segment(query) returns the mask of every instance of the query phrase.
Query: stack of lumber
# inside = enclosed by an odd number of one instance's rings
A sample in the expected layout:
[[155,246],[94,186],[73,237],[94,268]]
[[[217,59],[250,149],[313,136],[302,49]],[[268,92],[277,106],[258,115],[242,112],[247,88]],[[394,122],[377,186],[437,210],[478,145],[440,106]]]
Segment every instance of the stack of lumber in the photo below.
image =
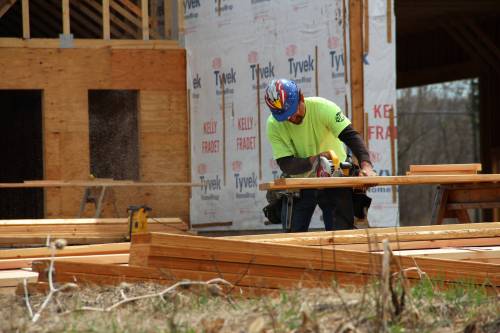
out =
[[[45,245],[48,237],[52,240],[58,238],[64,238],[70,244],[94,244],[103,243],[122,242],[127,239],[129,232],[129,223],[127,218],[88,218],[84,219],[44,219],[22,220],[0,220],[0,247],[19,247],[26,246]],[[188,230],[188,225],[178,218],[150,218],[148,221],[148,230],[157,232],[176,233],[186,233]]]
[[[125,242],[128,236],[129,223],[127,218],[100,218],[98,219],[48,219],[26,220],[0,220],[0,292],[10,292],[27,277],[29,281],[36,281],[38,273],[30,271],[33,262],[53,257],[56,262],[69,261],[80,264],[85,263],[93,263],[111,265],[128,264],[130,243]],[[188,226],[180,218],[150,218],[148,222],[148,230],[172,233],[188,233]],[[48,241],[53,241],[61,237],[66,240],[68,244],[95,244],[93,245],[67,246],[61,250],[53,251],[46,247],[33,247],[37,246],[45,246]],[[15,247],[10,250],[6,247]]]
[[[500,287],[500,265],[496,260],[490,261],[494,256],[483,256],[480,262],[472,253],[480,250],[476,243],[474,250],[470,249],[466,256],[450,253],[454,260],[447,258],[444,251],[435,259],[433,252],[426,256],[421,252],[401,254],[402,249],[441,249],[441,244],[433,241],[449,241],[464,242],[466,247],[469,240],[489,241],[488,250],[498,253],[498,248],[491,247],[500,245],[500,223],[488,223],[474,225],[459,225],[376,229],[296,234],[284,234],[215,238],[159,233],[138,234],[133,237],[130,252],[129,266],[117,266],[64,262],[55,262],[55,281],[98,284],[114,284],[145,281],[167,284],[184,279],[205,281],[214,278],[223,278],[236,286],[235,290],[246,293],[267,292],[298,287],[329,287],[334,279],[340,285],[362,285],[380,277],[382,270],[383,253],[379,253],[381,240],[388,239],[394,252],[390,262],[390,272],[404,272],[410,283],[420,280],[424,271],[427,277],[442,281],[444,285],[466,280],[480,285],[485,284],[494,288]],[[39,274],[39,286],[46,284],[48,262],[38,262],[32,266]],[[349,245],[363,245],[365,250],[350,250],[341,247]]]
[[0,293],[12,292],[20,282],[21,284],[25,278],[29,282],[33,282],[37,280],[38,273],[30,270],[34,261],[52,258],[55,262],[64,261],[70,261],[77,264],[85,263],[118,264],[127,264],[129,260],[129,255],[130,243],[117,243],[113,244],[105,244],[74,246],[68,246],[62,249],[55,250],[47,248],[0,249]]

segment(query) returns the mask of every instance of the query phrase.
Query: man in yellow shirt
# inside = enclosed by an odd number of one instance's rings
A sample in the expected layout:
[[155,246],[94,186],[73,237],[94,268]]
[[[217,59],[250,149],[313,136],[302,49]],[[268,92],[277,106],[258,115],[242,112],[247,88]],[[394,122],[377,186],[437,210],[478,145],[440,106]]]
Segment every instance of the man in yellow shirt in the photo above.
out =
[[[327,156],[329,150],[334,150],[341,162],[346,160],[347,154],[344,147],[344,142],[356,157],[359,162],[361,176],[370,176],[375,175],[366,147],[360,135],[352,127],[350,121],[336,104],[326,99],[319,97],[309,97],[305,98],[294,81],[283,79],[277,79],[270,82],[266,88],[265,101],[271,112],[267,122],[267,135],[272,147],[274,158],[282,171],[290,177],[308,177],[316,174],[314,168],[320,156]],[[324,190],[307,189],[301,190],[299,198],[294,199],[290,230],[285,231],[298,232],[303,232],[308,230],[311,218],[316,206],[319,205],[322,210],[326,230],[333,230],[352,229],[354,225],[354,214],[351,188],[333,188]],[[285,221],[282,215],[282,222],[285,230]]]

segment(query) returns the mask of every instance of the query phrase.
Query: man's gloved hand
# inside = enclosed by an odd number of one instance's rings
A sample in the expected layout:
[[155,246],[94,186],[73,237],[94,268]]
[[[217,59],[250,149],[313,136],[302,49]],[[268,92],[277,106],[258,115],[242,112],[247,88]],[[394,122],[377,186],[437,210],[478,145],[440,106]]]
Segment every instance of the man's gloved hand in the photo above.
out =
[[362,176],[376,176],[376,174],[373,169],[373,167],[371,163],[367,161],[362,161],[360,164],[360,171],[359,175]]

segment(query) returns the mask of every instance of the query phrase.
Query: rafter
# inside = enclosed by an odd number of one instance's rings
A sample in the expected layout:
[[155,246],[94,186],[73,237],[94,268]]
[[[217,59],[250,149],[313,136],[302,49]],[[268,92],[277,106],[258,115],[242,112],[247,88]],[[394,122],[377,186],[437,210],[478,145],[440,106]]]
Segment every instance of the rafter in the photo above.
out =
[[[129,25],[124,22],[115,15],[112,13],[110,13],[110,20],[124,31],[134,38],[138,38],[138,32],[133,30]],[[102,12],[102,6],[99,4],[93,1],[89,1],[88,4],[101,14]]]
[[17,0],[4,0],[0,5],[0,18],[15,4]]

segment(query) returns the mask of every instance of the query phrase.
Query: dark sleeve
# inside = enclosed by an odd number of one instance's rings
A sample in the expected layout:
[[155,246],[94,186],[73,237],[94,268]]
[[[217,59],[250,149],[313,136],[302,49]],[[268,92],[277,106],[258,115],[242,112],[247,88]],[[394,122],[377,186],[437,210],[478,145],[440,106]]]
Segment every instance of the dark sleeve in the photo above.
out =
[[339,139],[347,145],[359,162],[366,161],[371,164],[369,153],[365,145],[365,144],[360,135],[350,124],[339,134]]
[[276,161],[281,169],[285,174],[292,175],[303,173],[308,171],[313,167],[310,163],[309,158],[299,158],[291,156],[285,156],[287,157],[278,158]]

